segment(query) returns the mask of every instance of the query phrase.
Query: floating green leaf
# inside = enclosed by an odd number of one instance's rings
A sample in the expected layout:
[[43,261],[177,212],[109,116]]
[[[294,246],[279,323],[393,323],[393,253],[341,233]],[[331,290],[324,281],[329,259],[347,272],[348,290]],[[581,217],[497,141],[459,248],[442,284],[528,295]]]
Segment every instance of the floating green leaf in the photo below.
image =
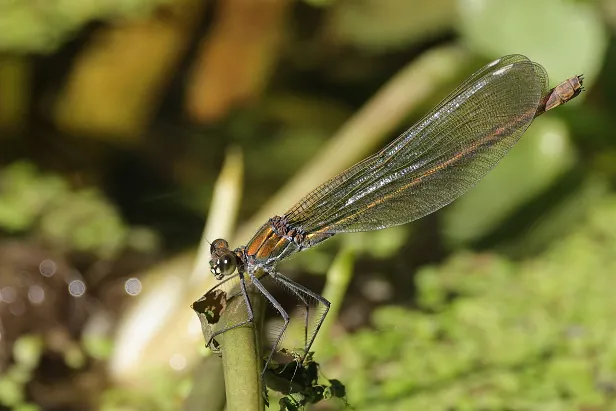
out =
[[594,5],[590,2],[562,0],[528,0],[506,1],[476,0],[459,0],[458,5],[461,18],[460,30],[465,40],[474,50],[490,59],[513,53],[520,53],[541,64],[546,68],[554,85],[563,80],[577,74],[585,74],[588,86],[593,82],[602,65],[607,43],[607,33]]

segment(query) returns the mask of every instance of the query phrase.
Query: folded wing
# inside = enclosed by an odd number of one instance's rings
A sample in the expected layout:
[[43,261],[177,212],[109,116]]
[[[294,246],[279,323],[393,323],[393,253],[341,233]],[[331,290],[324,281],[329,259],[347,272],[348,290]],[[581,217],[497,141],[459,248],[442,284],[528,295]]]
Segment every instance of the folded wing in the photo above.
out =
[[455,200],[484,177],[513,146],[531,123],[542,97],[548,91],[548,79],[544,68],[520,55],[511,55],[492,62],[475,73],[421,120],[380,151],[355,165],[315,189],[286,213],[289,223],[310,232],[330,233],[374,230],[409,222],[431,213]]

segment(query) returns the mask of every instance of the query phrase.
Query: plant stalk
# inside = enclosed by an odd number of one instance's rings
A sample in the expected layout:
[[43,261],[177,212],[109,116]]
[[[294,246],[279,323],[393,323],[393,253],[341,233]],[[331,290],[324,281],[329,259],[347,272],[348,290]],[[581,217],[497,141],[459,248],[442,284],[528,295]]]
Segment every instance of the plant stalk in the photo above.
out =
[[[264,364],[261,353],[261,339],[263,322],[266,305],[264,298],[259,292],[248,289],[248,295],[252,304],[254,315],[253,323],[230,330],[219,337],[223,348],[222,359],[226,391],[227,405],[227,411],[261,411],[265,410],[264,389],[260,375]],[[246,307],[243,297],[239,296],[230,301],[221,320],[223,324],[236,324],[248,319]]]

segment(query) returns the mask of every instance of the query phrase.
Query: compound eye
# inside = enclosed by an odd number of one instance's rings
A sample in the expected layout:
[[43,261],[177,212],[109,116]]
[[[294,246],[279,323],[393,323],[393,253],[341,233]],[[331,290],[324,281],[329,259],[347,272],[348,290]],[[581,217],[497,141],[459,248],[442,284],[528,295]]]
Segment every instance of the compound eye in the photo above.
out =
[[233,274],[237,266],[236,261],[236,256],[231,253],[227,253],[222,256],[216,261],[216,265],[219,271],[223,275],[228,275]]

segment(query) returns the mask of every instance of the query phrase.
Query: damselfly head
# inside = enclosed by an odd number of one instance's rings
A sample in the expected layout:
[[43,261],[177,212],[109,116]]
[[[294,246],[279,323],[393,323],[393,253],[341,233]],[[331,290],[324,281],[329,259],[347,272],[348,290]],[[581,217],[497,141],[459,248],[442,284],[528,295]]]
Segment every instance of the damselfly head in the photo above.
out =
[[210,264],[210,271],[215,275],[216,279],[221,280],[226,276],[234,273],[237,267],[237,262],[236,255],[229,249],[229,245],[227,241],[223,239],[218,239],[213,241],[210,248],[211,253]]

